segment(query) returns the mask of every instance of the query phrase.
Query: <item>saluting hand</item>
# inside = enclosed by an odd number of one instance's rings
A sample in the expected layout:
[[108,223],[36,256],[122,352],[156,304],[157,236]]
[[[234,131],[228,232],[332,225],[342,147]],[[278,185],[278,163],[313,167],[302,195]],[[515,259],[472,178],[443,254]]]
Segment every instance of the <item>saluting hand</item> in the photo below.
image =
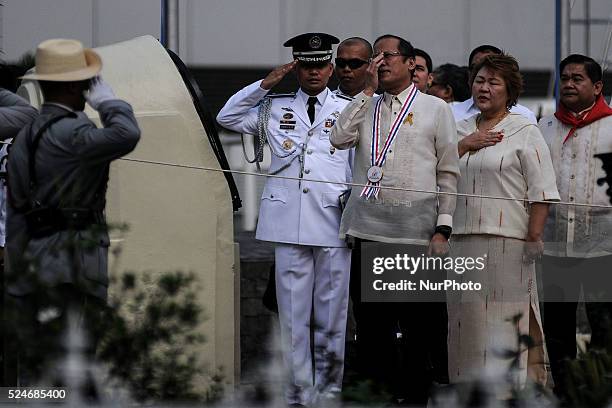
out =
[[100,104],[106,101],[117,99],[111,87],[108,83],[103,80],[101,76],[95,76],[91,81],[89,90],[84,92],[84,95],[88,104],[95,110],[98,110]]
[[280,66],[271,71],[262,82],[260,86],[262,89],[269,90],[280,82],[285,76],[289,72],[297,65],[297,59],[291,62]]
[[382,65],[384,57],[382,53],[370,60],[370,62],[366,71],[366,80],[365,84],[364,93],[369,96],[373,96],[375,92],[378,88],[378,68]]

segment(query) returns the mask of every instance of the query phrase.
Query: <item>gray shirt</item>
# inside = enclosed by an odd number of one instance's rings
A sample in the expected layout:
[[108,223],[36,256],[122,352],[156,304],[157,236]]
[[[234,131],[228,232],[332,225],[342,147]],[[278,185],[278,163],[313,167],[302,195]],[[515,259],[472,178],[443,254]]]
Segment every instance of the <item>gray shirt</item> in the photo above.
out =
[[23,127],[35,119],[38,111],[22,98],[7,90],[0,88],[0,140],[4,140],[15,137]]
[[[6,141],[0,148],[0,172],[6,172],[6,159],[8,148],[8,144],[12,138],[16,136],[21,129],[30,123],[36,118],[38,111],[22,98],[7,90],[0,88],[0,140]],[[6,200],[6,190],[5,183],[1,181],[0,186],[0,247],[5,247]]]
[[[65,118],[54,124],[42,135],[35,157],[35,168],[38,184],[33,197],[44,205],[53,208],[88,208],[94,210],[104,210],[106,189],[110,162],[134,150],[140,136],[140,132],[130,104],[119,100],[110,100],[99,105],[99,114],[104,128],[99,128],[82,112],[77,112],[76,118]],[[51,286],[63,283],[73,283],[92,295],[105,298],[108,281],[106,266],[109,242],[107,232],[94,234],[91,230],[75,231],[59,231],[41,238],[28,237],[26,229],[25,215],[30,203],[28,139],[46,122],[53,116],[64,114],[68,111],[57,105],[42,106],[40,117],[33,123],[31,131],[27,128],[17,136],[8,160],[11,200],[9,204],[7,223],[7,252],[10,271],[19,276],[18,281],[8,285],[9,292],[20,296],[33,290],[31,279],[26,279],[20,271],[24,267],[23,260],[37,266],[34,270],[39,283]]]

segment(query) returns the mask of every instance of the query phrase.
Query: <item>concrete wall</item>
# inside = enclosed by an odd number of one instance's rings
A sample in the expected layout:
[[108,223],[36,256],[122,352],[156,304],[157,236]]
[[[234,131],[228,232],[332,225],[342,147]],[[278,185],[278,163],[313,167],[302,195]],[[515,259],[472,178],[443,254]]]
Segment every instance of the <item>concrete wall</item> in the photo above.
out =
[[[189,2],[183,5],[189,12],[181,50],[191,63],[213,65],[262,65],[279,64],[291,58],[289,51],[281,48],[280,44],[292,36],[307,31],[325,31],[342,38],[357,35],[370,39],[386,33],[395,33],[407,38],[416,46],[429,51],[436,65],[446,62],[466,64],[466,55],[474,46],[485,42],[503,45],[532,68],[550,68],[554,59],[554,2],[539,2],[538,7],[533,6],[534,0],[497,1],[483,0],[363,0],[312,0],[308,1],[290,0],[224,0],[226,1]],[[220,33],[211,37],[210,32]],[[198,24],[190,23],[197,19]]]
[[[466,64],[466,54],[476,45],[492,42],[518,57],[522,67],[530,69],[551,69],[554,64],[554,0],[548,0],[240,0],[180,0],[180,55],[190,65],[213,66],[271,66],[287,61],[291,54],[280,45],[293,35],[308,31],[325,31],[342,38],[357,35],[370,39],[385,33],[398,33],[431,53],[435,66],[445,62]],[[2,34],[6,56],[13,59],[45,38],[62,36],[78,38],[90,46],[100,46],[145,34],[159,38],[161,0],[4,0]],[[590,53],[600,60],[608,28],[604,25],[592,27]],[[592,18],[607,18],[612,16],[612,3],[608,0],[590,0]],[[568,32],[571,36],[571,51],[584,52],[584,28],[574,25]],[[583,18],[585,0],[564,1],[564,5],[573,3],[572,18]]]
[[149,34],[156,38],[160,37],[160,0],[2,0],[2,29],[4,58],[15,59],[28,50],[33,50],[40,41],[50,38],[76,38],[89,47],[96,47],[110,44]]

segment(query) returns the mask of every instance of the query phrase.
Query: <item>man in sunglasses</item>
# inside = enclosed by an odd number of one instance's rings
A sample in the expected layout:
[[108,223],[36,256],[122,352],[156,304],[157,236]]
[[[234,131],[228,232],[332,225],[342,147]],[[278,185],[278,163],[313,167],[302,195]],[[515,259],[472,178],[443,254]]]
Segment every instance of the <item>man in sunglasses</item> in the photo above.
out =
[[[415,63],[415,50],[407,40],[393,35],[383,35],[374,42],[374,55],[367,69],[366,86],[343,111],[332,130],[331,144],[340,149],[356,148],[353,171],[354,183],[366,186],[353,189],[343,214],[340,229],[341,237],[350,236],[355,238],[353,257],[355,277],[351,276],[351,293],[359,296],[353,298],[357,329],[358,360],[360,364],[360,374],[393,395],[394,403],[400,402],[408,406],[426,406],[432,382],[448,383],[446,338],[448,323],[444,293],[432,298],[416,297],[410,292],[377,290],[376,282],[393,282],[398,276],[389,268],[380,275],[374,274],[371,261],[381,253],[402,253],[412,258],[443,254],[447,251],[456,199],[457,179],[459,175],[456,128],[450,107],[440,99],[419,92],[412,80]],[[444,271],[419,270],[416,275],[438,280]],[[384,95],[373,96],[380,85]],[[427,194],[405,191],[401,189],[433,192]],[[448,194],[436,195],[437,189]],[[400,279],[411,277],[404,273]],[[403,245],[391,247],[387,244]]]
[[352,98],[365,88],[366,72],[369,61],[372,55],[372,45],[366,40],[359,37],[351,37],[341,42],[337,49],[337,57],[335,60],[335,74],[339,81],[339,87],[334,93]]
[[[293,48],[294,60],[273,70],[267,77],[244,88],[229,99],[216,118],[219,124],[233,131],[257,135],[265,134],[272,154],[269,173],[285,177],[268,179],[262,194],[256,238],[275,243],[275,279],[283,357],[287,372],[286,402],[291,406],[311,405],[321,398],[333,398],[339,394],[342,383],[349,282],[350,251],[338,234],[341,215],[340,198],[352,176],[348,151],[337,150],[329,142],[331,128],[350,99],[333,93],[326,87],[333,72],[332,45],[340,42],[336,37],[322,33],[306,33],[288,40],[284,46]],[[296,94],[274,95],[267,93],[290,72],[294,72],[300,87]],[[308,180],[326,180],[334,183],[319,183]],[[314,340],[314,354],[311,350],[311,332]],[[311,326],[311,311],[314,322]]]

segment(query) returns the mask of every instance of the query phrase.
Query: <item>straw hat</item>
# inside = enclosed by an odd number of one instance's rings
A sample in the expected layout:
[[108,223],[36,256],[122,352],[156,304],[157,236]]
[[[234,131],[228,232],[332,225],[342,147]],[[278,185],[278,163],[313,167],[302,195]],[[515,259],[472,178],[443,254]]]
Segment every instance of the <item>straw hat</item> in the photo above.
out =
[[86,80],[95,76],[100,72],[102,65],[100,56],[92,49],[84,48],[80,41],[69,39],[51,39],[42,42],[38,45],[35,58],[36,64],[36,72],[20,77],[23,79],[28,79],[46,81],[58,81],[62,82]]

